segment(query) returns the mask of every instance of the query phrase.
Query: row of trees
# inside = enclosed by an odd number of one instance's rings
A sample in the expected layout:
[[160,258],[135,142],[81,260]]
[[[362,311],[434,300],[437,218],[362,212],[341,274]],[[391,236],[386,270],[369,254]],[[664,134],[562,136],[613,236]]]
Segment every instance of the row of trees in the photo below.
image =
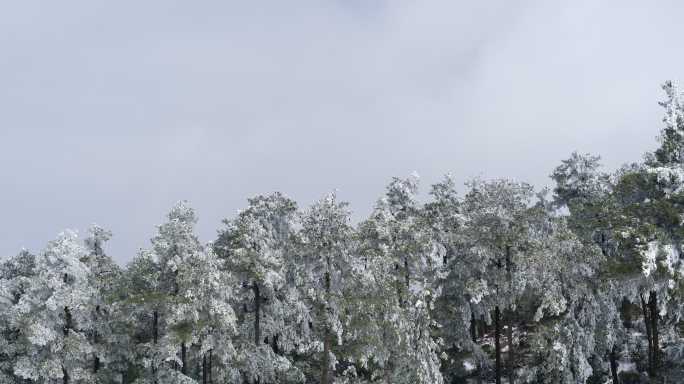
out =
[[174,206],[151,240],[151,244],[122,269],[104,251],[111,232],[94,225],[82,242],[74,232],[63,232],[37,255],[24,250],[0,264],[0,383],[414,383],[501,382],[516,383],[625,383],[676,377],[684,356],[684,341],[681,337],[684,285],[681,246],[684,228],[684,109],[675,86],[666,82],[666,116],[659,147],[641,161],[608,173],[601,171],[598,157],[574,153],[553,171],[553,194],[513,180],[472,180],[461,197],[450,176],[430,188],[428,202],[418,200],[418,177],[394,178],[368,218],[352,226],[348,206],[331,193],[305,210],[280,193],[253,197],[236,217],[225,220],[214,242],[202,245],[195,234],[196,214],[184,201]]

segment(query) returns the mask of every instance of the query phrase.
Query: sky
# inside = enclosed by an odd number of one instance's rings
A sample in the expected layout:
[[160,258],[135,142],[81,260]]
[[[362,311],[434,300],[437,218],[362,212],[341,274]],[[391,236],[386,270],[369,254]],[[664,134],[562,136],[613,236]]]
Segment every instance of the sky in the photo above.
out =
[[213,241],[223,218],[232,218],[251,195],[281,191],[305,207],[332,190],[351,204],[356,221],[368,214],[392,177],[419,173],[424,192],[448,172],[461,183],[473,178],[513,177],[544,187],[553,168],[574,150],[600,154],[607,168],[634,161],[656,146],[663,113],[657,102],[663,99],[662,82],[684,78],[682,1],[415,1],[393,0],[237,1],[117,0],[47,1],[24,0],[0,3],[0,256],[14,255],[23,247],[37,253],[63,229],[77,229],[83,237],[92,222],[112,230],[114,235],[106,251],[122,264],[148,243],[173,203],[187,199],[199,214],[198,233],[202,242]]

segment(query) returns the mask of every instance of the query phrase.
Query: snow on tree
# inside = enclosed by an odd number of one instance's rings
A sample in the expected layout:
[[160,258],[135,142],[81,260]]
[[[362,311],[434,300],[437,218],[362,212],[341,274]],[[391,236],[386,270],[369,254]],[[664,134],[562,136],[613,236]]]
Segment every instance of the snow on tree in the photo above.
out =
[[433,317],[434,303],[441,291],[438,282],[443,266],[443,257],[431,240],[431,234],[425,224],[421,206],[417,200],[418,180],[417,174],[405,179],[394,178],[387,188],[385,196],[378,201],[370,218],[362,224],[365,258],[375,284],[372,292],[376,299],[372,304],[377,311],[374,322],[378,337],[372,358],[381,368],[383,381],[387,383],[441,383],[443,379],[440,370],[439,352],[441,340],[432,333],[438,326]]
[[214,247],[225,263],[225,268],[233,274],[239,286],[233,298],[234,305],[239,315],[239,336],[236,341],[238,367],[242,378],[248,382],[275,382],[286,377],[296,381],[304,380],[302,374],[284,355],[296,349],[299,345],[306,344],[308,317],[306,309],[299,296],[292,273],[294,258],[293,240],[295,233],[297,207],[295,202],[279,193],[261,195],[250,199],[248,208],[240,212],[234,220],[224,220],[225,227],[220,232]]
[[84,261],[88,255],[87,249],[79,242],[75,232],[65,231],[54,240],[49,242],[46,248],[36,259],[35,275],[18,301],[9,311],[9,326],[21,330],[18,342],[22,343],[26,354],[19,357],[14,365],[14,374],[24,379],[28,379],[40,383],[50,383],[60,381],[64,383],[90,383],[94,381],[88,362],[92,360],[93,347],[89,336],[94,331],[90,316],[97,293],[90,281],[90,268]]
[[514,348],[511,330],[517,316],[516,309],[518,299],[531,281],[525,272],[528,265],[530,252],[534,246],[530,233],[536,219],[533,203],[534,194],[533,189],[529,184],[503,179],[489,181],[475,180],[469,184],[470,188],[462,203],[463,213],[467,219],[465,252],[469,252],[479,259],[469,283],[467,292],[472,296],[471,302],[478,304],[480,311],[493,313],[495,362],[495,382],[500,383],[503,372],[503,358],[501,354],[501,333],[504,321],[507,322],[508,372],[509,381],[514,381]]
[[203,245],[195,233],[196,213],[184,200],[174,205],[150,245],[122,268],[104,251],[112,233],[94,224],[83,242],[71,230],[61,234],[36,255],[24,250],[0,263],[0,384],[110,383],[133,384],[194,383],[275,384],[316,383],[333,384],[485,382],[570,384],[577,383],[681,382],[684,377],[684,263],[681,256],[684,239],[684,104],[676,83],[666,81],[663,122],[658,147],[641,160],[604,172],[598,156],[574,152],[552,171],[553,198],[523,182],[504,179],[470,181],[463,197],[456,193],[456,181],[449,176],[432,186],[428,202],[418,201],[418,175],[392,179],[368,217],[353,227],[348,206],[332,193],[300,213],[295,202],[279,193],[255,196],[236,217],[225,220],[215,242]]
[[[167,222],[158,226],[158,232],[152,239],[152,250],[142,251],[129,267],[129,283],[132,295],[127,299],[129,316],[137,320],[139,342],[136,351],[144,363],[138,368],[136,374],[143,383],[178,383],[193,382],[191,369],[193,361],[204,360],[205,381],[212,372],[211,362],[216,361],[225,366],[232,357],[232,347],[230,339],[234,325],[234,314],[228,302],[231,290],[226,276],[220,272],[220,262],[214,254],[201,245],[193,230],[197,220],[194,210],[184,201],[180,201],[169,212]],[[216,354],[213,353],[217,343],[221,343]],[[221,375],[230,375],[230,372],[223,371]],[[210,356],[207,364],[207,352]]]
[[94,382],[108,382],[109,378],[118,376],[128,368],[127,356],[129,349],[129,340],[127,329],[120,324],[119,320],[121,315],[116,304],[121,289],[120,282],[123,271],[105,252],[105,243],[113,236],[111,232],[97,225],[93,225],[88,229],[89,235],[84,242],[88,255],[82,260],[89,268],[89,283],[96,292],[90,310],[91,331],[89,337],[93,350],[90,368],[94,377]]
[[11,324],[12,307],[17,304],[30,287],[36,274],[36,256],[25,250],[0,264],[0,383],[6,384],[18,382],[22,379],[14,373],[14,367],[20,357],[27,354],[27,344],[22,342],[22,330]]
[[351,252],[352,228],[349,223],[351,214],[347,209],[347,203],[338,201],[335,193],[331,193],[313,205],[303,213],[301,220],[300,241],[301,260],[299,273],[307,300],[310,304],[311,322],[311,336],[314,350],[320,354],[318,370],[321,384],[333,383],[338,361],[334,346],[342,346],[345,320],[345,285],[351,283],[348,278],[352,271]]

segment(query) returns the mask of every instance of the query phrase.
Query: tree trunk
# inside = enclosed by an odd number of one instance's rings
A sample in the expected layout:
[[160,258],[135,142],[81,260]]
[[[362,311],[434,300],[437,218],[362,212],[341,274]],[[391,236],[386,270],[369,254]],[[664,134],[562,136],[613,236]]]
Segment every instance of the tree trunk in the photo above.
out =
[[212,366],[213,354],[213,350],[210,350],[209,353],[208,370],[209,384],[213,383],[212,372]]
[[488,330],[487,329],[487,324],[483,315],[480,316],[479,326],[479,330],[480,334],[479,337],[482,338],[485,336]]
[[654,373],[653,372],[653,341],[652,332],[651,328],[652,322],[650,321],[649,308],[647,304],[642,295],[640,295],[641,305],[644,318],[644,321],[648,343],[648,369],[650,374]]
[[72,317],[69,308],[65,306],[64,309],[65,320],[65,324],[63,329],[64,337],[68,336],[69,332],[69,331],[72,327]]
[[256,281],[253,284],[254,300],[255,306],[254,310],[255,312],[254,329],[255,337],[254,342],[257,347],[261,344],[260,321],[260,310],[261,300],[259,287]]
[[[324,327],[324,346],[323,357],[321,365],[321,384],[329,384],[329,369],[331,345],[330,332],[328,323],[326,320]],[[330,285],[331,285],[329,272],[326,271],[325,276],[326,301],[325,306],[325,317],[327,318],[328,313],[329,309]]]
[[507,368],[508,374],[509,384],[514,384],[514,362],[515,354],[514,356],[513,337],[513,330],[512,332],[513,324],[513,313],[509,308],[508,314],[507,341],[508,351],[508,355]]
[[649,301],[651,321],[652,341],[652,345],[653,373],[657,373],[657,370],[659,366],[659,354],[660,356],[659,340],[658,321],[659,313],[657,303],[657,292],[651,291],[649,296]]
[[470,330],[471,338],[473,343],[475,343],[477,340],[477,332],[476,321],[474,316],[475,315],[471,313]]
[[278,346],[279,336],[278,334],[275,334],[272,338],[271,346],[274,353],[278,355],[280,354],[280,351]]
[[[100,367],[100,362],[98,354],[97,356],[97,351],[95,351],[93,355],[93,373],[97,373]],[[96,305],[95,312],[95,321],[97,322],[99,321],[100,307],[99,305]],[[93,343],[94,345],[98,344],[99,340],[98,339],[98,334],[96,330],[93,333]]]
[[501,384],[501,359],[500,336],[501,331],[500,326],[501,326],[500,321],[500,310],[498,306],[495,307],[494,323],[495,323],[495,384]]
[[[153,313],[153,342],[155,346],[155,349],[158,342],[158,326],[159,314],[157,310],[156,309]],[[156,384],[157,383],[156,366],[157,361],[153,361],[151,365],[152,374],[153,378],[153,382]]]
[[609,355],[610,364],[610,368],[613,382],[613,384],[619,384],[619,379],[617,369],[618,369],[617,358],[616,348],[614,345]]
[[[70,330],[72,327],[72,318],[69,307],[65,306],[64,309],[65,320],[65,324],[63,330],[64,337],[68,337]],[[63,384],[68,384],[70,378],[66,368],[62,365],[63,379]],[[65,275],[64,279],[67,280],[67,275]]]
[[207,384],[207,363],[206,354],[203,354],[202,365],[202,384]]
[[[508,350],[507,369],[509,384],[514,384],[514,361],[513,338],[512,332],[513,316],[512,310],[508,307],[507,314],[507,342]],[[511,289],[512,271],[513,264],[512,263],[511,246],[506,244],[505,253],[506,278],[509,290]]]
[[408,257],[405,257],[404,260],[405,278],[405,282],[407,290],[408,292],[408,288],[410,287],[410,274]]
[[186,359],[187,349],[185,342],[181,342],[181,372],[183,375],[187,375],[187,363]]

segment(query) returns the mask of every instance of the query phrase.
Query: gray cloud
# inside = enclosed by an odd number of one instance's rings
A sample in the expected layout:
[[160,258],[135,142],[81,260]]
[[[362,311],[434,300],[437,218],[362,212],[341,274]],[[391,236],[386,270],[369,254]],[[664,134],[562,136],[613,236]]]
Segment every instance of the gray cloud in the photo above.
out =
[[684,54],[677,41],[684,28],[677,18],[683,7],[677,2],[600,2],[306,1],[284,2],[83,1],[47,2],[29,0],[0,5],[0,162],[1,189],[0,255],[14,254],[23,246],[37,250],[63,228],[85,228],[94,221],[115,231],[109,251],[118,261],[128,261],[148,240],[174,200],[187,199],[199,210],[201,240],[212,240],[222,218],[233,215],[250,195],[280,190],[306,205],[336,187],[341,197],[351,201],[357,218],[367,214],[389,178],[418,170],[425,187],[449,171],[462,181],[479,174],[488,177],[511,176],[544,185],[553,167],[573,149],[601,154],[608,167],[635,160],[654,146],[660,123],[660,82],[681,77]]

